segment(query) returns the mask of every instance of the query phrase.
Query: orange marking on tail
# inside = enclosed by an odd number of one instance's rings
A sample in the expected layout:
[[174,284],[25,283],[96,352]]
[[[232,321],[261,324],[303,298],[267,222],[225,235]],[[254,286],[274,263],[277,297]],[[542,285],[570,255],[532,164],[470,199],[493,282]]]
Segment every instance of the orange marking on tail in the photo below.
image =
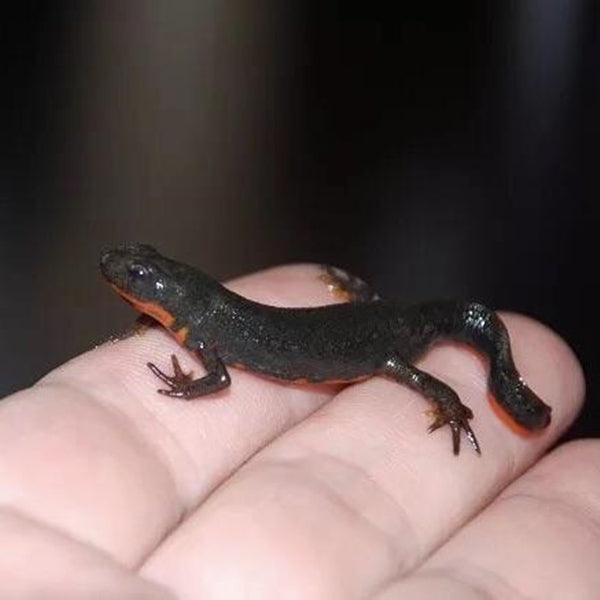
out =
[[512,416],[502,407],[491,393],[488,393],[488,399],[493,410],[493,411],[508,428],[515,433],[521,436],[531,438],[541,433],[537,431],[533,431],[516,422]]

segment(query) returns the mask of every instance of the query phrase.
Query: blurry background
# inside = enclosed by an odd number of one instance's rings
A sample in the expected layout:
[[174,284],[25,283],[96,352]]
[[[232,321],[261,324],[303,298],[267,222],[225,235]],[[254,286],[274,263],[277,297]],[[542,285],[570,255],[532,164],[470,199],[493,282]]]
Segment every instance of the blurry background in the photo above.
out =
[[132,322],[132,311],[108,290],[97,272],[100,249],[125,240],[146,241],[221,278],[292,260],[336,263],[370,280],[383,294],[411,300],[465,296],[532,315],[554,327],[577,350],[588,376],[590,402],[573,435],[599,434],[597,351],[598,322],[595,287],[600,182],[598,177],[600,4],[583,0],[477,1],[457,3],[408,3],[392,10],[370,3],[317,2],[107,0],[85,2],[19,3],[3,18],[0,60],[2,64],[0,194],[0,395],[32,383],[48,370]]

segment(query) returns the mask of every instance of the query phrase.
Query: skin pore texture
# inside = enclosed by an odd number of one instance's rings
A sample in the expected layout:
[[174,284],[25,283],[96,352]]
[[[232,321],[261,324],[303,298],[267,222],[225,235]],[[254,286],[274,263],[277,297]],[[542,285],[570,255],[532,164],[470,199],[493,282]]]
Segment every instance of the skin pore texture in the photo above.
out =
[[[525,440],[508,430],[487,407],[485,362],[451,343],[436,348],[417,364],[450,384],[474,411],[484,455],[465,453],[458,459],[449,452],[447,434],[423,434],[430,419],[418,394],[378,376],[342,389],[319,385],[291,386],[232,368],[232,386],[193,403],[157,395],[155,378],[144,363],[178,352],[183,370],[202,375],[201,365],[160,327],[99,347],[54,370],[35,385],[0,402],[1,542],[12,551],[0,553],[1,596],[8,598],[281,599],[416,599],[595,598],[600,584],[600,469],[600,446],[596,440],[571,442],[546,453],[575,418],[583,400],[584,386],[580,368],[571,351],[553,332],[523,316],[501,314],[512,339],[515,359],[524,378],[553,408],[552,422],[544,435]],[[281,306],[320,305],[334,300],[313,266],[277,268],[237,280],[230,288],[257,301]]]

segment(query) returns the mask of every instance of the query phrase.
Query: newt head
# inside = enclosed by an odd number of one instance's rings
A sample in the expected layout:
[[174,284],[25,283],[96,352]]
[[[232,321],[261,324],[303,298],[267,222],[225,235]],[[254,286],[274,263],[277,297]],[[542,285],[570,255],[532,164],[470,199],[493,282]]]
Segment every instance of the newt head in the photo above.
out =
[[152,317],[167,328],[171,328],[177,319],[178,324],[188,320],[189,306],[197,306],[202,303],[203,291],[209,286],[203,285],[208,279],[191,267],[166,258],[151,246],[143,244],[128,243],[103,253],[100,262],[101,272],[114,290],[137,310]]
[[171,310],[166,309],[165,300],[175,292],[173,282],[173,278],[170,274],[171,269],[165,269],[161,263],[165,260],[152,246],[141,244],[124,244],[103,254],[100,261],[101,272],[114,290],[137,310],[154,318],[166,327],[170,327],[175,320]]

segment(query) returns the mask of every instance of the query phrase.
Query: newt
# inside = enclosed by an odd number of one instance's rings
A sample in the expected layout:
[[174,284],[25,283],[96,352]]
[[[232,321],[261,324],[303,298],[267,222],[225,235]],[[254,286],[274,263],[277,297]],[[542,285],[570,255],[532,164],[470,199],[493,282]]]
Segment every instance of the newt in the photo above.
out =
[[468,344],[489,358],[488,388],[499,407],[515,426],[528,433],[549,426],[551,410],[524,382],[514,364],[507,330],[496,312],[479,303],[466,301],[436,301],[406,306],[396,301],[380,299],[363,281],[338,269],[327,268],[327,280],[346,295],[350,302],[317,307],[291,308],[268,306],[242,297],[195,268],[165,257],[149,245],[129,243],[103,253],[100,263],[102,273],[114,290],[140,312],[153,318],[169,331],[182,346],[196,353],[207,373],[196,380],[183,372],[176,357],[172,355],[173,375],[169,375],[152,363],[146,365],[167,388],[157,390],[163,395],[185,399],[201,397],[228,387],[232,382],[226,365],[244,368],[255,373],[293,383],[349,383],[380,375],[416,390],[433,405],[430,433],[446,425],[451,429],[453,453],[458,455],[462,432],[478,454],[482,452],[469,422],[473,417],[472,411],[447,384],[414,366],[415,361],[439,340],[452,340]]

